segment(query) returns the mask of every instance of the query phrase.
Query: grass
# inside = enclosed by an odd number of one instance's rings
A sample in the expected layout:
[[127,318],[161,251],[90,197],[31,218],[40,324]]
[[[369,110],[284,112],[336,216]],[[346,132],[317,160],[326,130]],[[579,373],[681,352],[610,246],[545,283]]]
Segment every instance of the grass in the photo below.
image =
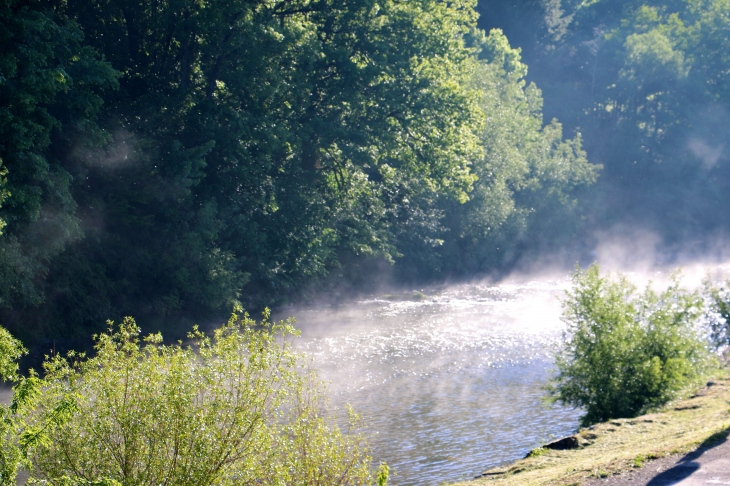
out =
[[730,429],[730,375],[726,369],[711,382],[712,386],[706,386],[698,390],[689,398],[671,403],[657,412],[630,419],[613,420],[582,429],[576,435],[580,444],[577,449],[561,451],[539,448],[539,452],[505,467],[490,470],[485,477],[458,484],[462,486],[487,485],[491,486],[532,485],[579,485],[589,478],[610,476],[630,469],[644,466],[648,461],[669,455],[686,453],[695,449],[701,444],[709,444],[714,438],[720,440],[727,436]]

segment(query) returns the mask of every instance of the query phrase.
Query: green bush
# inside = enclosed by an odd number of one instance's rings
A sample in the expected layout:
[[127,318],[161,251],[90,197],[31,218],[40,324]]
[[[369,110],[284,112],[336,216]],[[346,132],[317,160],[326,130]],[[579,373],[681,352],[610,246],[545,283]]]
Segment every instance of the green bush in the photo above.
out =
[[563,302],[563,319],[568,326],[564,343],[555,355],[557,372],[548,388],[552,400],[586,409],[580,424],[586,425],[614,418],[637,416],[649,408],[665,404],[686,387],[701,378],[712,362],[712,356],[696,327],[703,310],[702,300],[698,294],[689,292],[680,287],[676,276],[668,289],[658,294],[648,287],[642,294],[636,296],[636,287],[621,275],[615,280],[600,276],[599,266],[594,265],[584,271],[578,269],[573,277],[573,289],[567,292],[567,297]]
[[33,397],[37,396],[37,377],[33,374],[29,377],[21,377],[18,371],[18,359],[27,352],[20,342],[13,337],[6,329],[0,327],[0,380],[15,382],[13,401],[10,405],[0,404],[0,486],[15,486],[17,473],[20,468],[27,464],[25,448],[19,439],[25,427],[21,414],[26,410]]
[[331,425],[333,417],[324,414],[317,379],[303,371],[300,356],[292,352],[287,337],[296,334],[290,322],[271,324],[266,317],[262,323],[234,314],[226,325],[216,331],[210,339],[196,329],[189,335],[190,344],[164,345],[159,333],[140,339],[140,329],[130,317],[117,327],[110,323],[108,333],[96,336],[96,355],[88,360],[81,355],[55,356],[46,361],[41,395],[27,417],[26,437],[33,438],[33,447],[27,449],[31,462],[31,483],[61,485],[97,484],[138,486],[167,484],[195,486],[241,484],[274,485],[339,485],[386,484],[387,474],[382,467],[378,478],[372,470],[364,437],[357,431],[357,416],[350,414],[350,434]]
[[719,348],[730,346],[730,281],[717,285],[708,278],[705,282],[705,297],[708,303],[707,307],[706,318],[710,332],[710,336],[714,344]]

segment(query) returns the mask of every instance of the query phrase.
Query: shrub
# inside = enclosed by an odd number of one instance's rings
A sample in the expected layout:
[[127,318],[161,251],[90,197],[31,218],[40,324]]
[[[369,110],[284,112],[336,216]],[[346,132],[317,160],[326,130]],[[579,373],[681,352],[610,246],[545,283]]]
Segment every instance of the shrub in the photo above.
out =
[[25,449],[21,444],[19,437],[25,427],[21,417],[22,413],[37,394],[37,387],[38,379],[34,374],[26,378],[19,376],[17,360],[27,352],[20,342],[13,337],[6,329],[0,327],[0,380],[15,382],[13,402],[9,405],[0,404],[0,486],[15,486],[18,469],[27,463],[25,459]]
[[716,285],[708,278],[705,282],[705,296],[708,303],[706,317],[709,326],[710,334],[713,344],[719,348],[730,346],[730,281],[723,282],[725,284]]
[[[351,434],[342,433],[324,414],[316,380],[302,371],[299,356],[291,351],[287,337],[296,333],[289,322],[271,324],[267,316],[261,324],[236,314],[209,338],[196,329],[189,335],[190,344],[164,345],[159,333],[140,339],[140,329],[130,317],[117,327],[110,323],[108,333],[96,336],[96,355],[89,359],[72,353],[67,357],[54,356],[46,362],[43,392],[34,411],[28,416],[29,430],[41,434],[31,452],[33,482],[48,484],[188,485],[193,486],[236,484],[279,485],[358,485],[375,483],[366,444],[357,430],[357,416],[350,415]],[[54,414],[61,402],[69,404],[69,412],[60,419]]]
[[563,320],[568,326],[564,343],[555,355],[557,372],[548,388],[552,400],[578,407],[584,407],[586,412],[580,421],[583,426],[614,418],[636,416],[649,408],[661,405],[672,399],[684,388],[702,376],[711,362],[711,355],[706,344],[697,331],[696,324],[702,313],[702,300],[699,295],[680,288],[676,274],[669,289],[657,295],[649,286],[641,295],[636,296],[636,287],[621,275],[615,280],[600,276],[599,266],[595,265],[584,271],[578,269],[573,277],[573,289],[567,292],[567,297],[563,302]]

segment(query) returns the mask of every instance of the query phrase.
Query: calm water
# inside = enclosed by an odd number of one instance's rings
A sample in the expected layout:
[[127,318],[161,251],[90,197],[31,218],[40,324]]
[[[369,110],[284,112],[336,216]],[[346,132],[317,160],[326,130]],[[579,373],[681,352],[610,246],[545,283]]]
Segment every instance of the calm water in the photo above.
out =
[[550,374],[552,349],[560,342],[562,330],[559,300],[568,284],[568,279],[557,281],[535,281],[522,284],[482,285],[463,285],[423,291],[429,298],[419,302],[393,302],[376,298],[354,302],[337,308],[297,309],[288,312],[296,317],[303,336],[295,344],[311,356],[322,377],[328,382],[333,405],[340,408],[349,402],[366,420],[375,462],[384,461],[396,469],[395,485],[434,485],[473,477],[489,467],[522,457],[531,449],[552,438],[572,433],[577,427],[580,412],[573,409],[542,404],[543,386]]

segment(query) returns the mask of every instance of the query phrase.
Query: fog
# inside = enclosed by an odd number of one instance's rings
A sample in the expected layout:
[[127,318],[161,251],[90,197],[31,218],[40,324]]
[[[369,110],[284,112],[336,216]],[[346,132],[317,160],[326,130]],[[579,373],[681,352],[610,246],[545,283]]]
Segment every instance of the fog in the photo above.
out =
[[[565,327],[561,319],[561,300],[570,286],[571,269],[561,265],[530,270],[519,270],[499,280],[485,279],[412,288],[399,288],[349,300],[281,309],[276,317],[295,316],[303,337],[294,341],[298,350],[306,353],[326,384],[333,409],[342,411],[347,403],[363,416],[375,460],[388,462],[397,472],[394,485],[436,484],[474,477],[486,469],[523,457],[530,450],[552,439],[575,432],[582,411],[545,403],[544,387],[552,373],[553,352],[562,340]],[[640,289],[649,284],[658,291],[666,287],[679,269],[684,287],[699,288],[708,275],[715,279],[723,278],[730,270],[719,239],[715,253],[705,259],[691,259],[692,248],[667,254],[657,236],[647,231],[621,231],[596,235],[599,243],[591,254],[604,271],[624,274]]]
[[560,337],[559,305],[557,297],[568,282],[564,279],[494,284],[478,283],[441,286],[419,289],[426,297],[416,301],[387,300],[379,296],[352,301],[339,306],[287,309],[284,315],[295,315],[303,336],[295,341],[296,347],[307,354],[327,386],[332,405],[341,411],[348,402],[363,416],[375,461],[386,461],[397,473],[393,485],[435,484],[472,477],[488,466],[515,459],[551,437],[566,434],[575,428],[580,412],[560,407],[544,407],[541,388],[546,381],[550,364],[549,351]]

